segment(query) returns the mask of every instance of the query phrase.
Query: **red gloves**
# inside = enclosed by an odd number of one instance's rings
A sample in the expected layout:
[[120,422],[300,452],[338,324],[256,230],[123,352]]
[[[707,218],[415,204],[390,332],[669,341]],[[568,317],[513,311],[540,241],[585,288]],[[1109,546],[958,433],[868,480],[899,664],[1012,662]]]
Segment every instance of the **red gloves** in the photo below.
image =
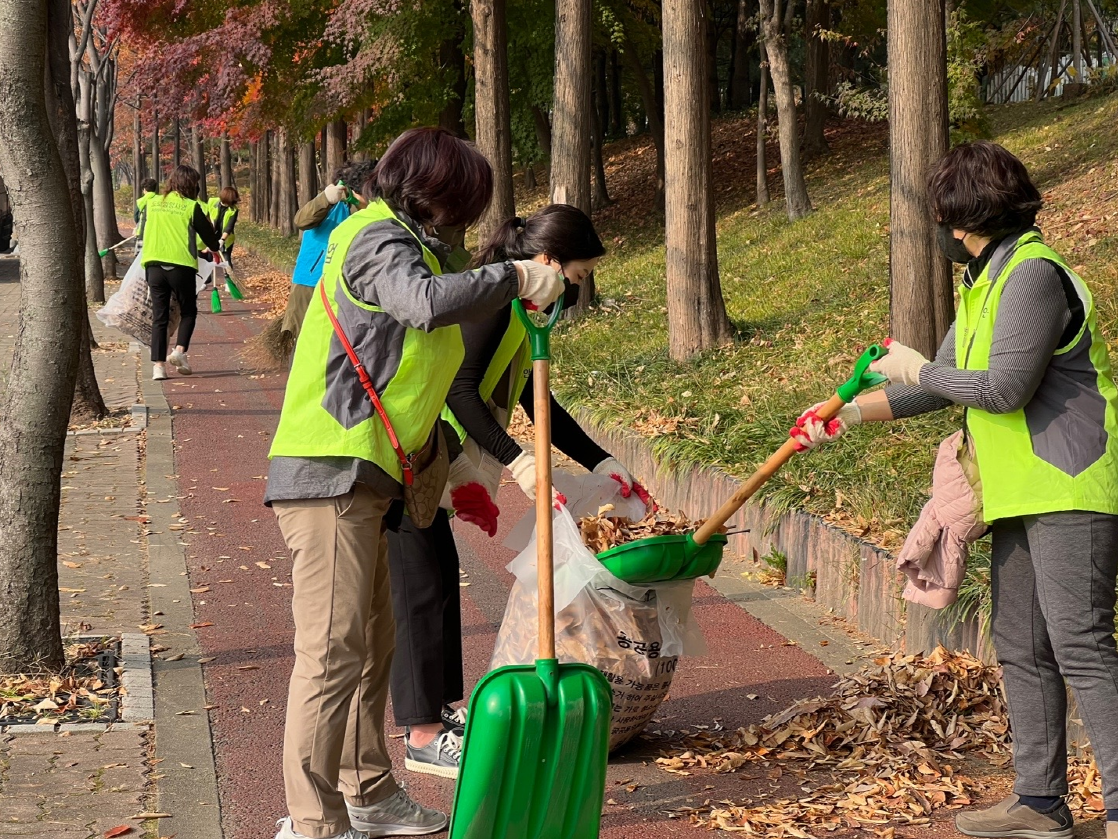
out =
[[479,482],[468,482],[450,489],[450,499],[457,517],[480,528],[491,538],[496,535],[498,523],[499,509],[492,500],[487,490]]

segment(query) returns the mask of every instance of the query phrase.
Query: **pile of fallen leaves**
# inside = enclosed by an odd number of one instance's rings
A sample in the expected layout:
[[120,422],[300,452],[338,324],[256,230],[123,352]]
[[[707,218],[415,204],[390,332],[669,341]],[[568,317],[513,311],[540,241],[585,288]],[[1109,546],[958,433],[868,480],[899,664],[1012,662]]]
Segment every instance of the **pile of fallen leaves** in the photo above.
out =
[[649,537],[690,533],[703,524],[702,520],[693,521],[681,514],[674,514],[662,509],[655,509],[638,521],[623,517],[612,517],[613,505],[607,505],[600,509],[598,515],[584,516],[578,521],[583,541],[592,552],[599,553],[632,541]]
[[[806,792],[802,797],[760,802],[718,802],[687,810],[693,825],[768,836],[810,837],[808,830],[866,829],[888,831],[887,824],[927,824],[934,809],[968,806],[977,785],[957,768],[968,752],[1001,767],[1010,763],[1009,728],[998,670],[966,654],[949,652],[940,646],[929,656],[886,655],[874,659],[872,665],[839,681],[834,696],[801,701],[756,725],[732,731],[711,728],[683,733],[679,751],[665,752],[656,764],[668,773],[691,774],[695,769],[730,773],[747,764],[765,764],[775,773],[792,772]],[[1091,761],[1073,761],[1071,806],[1083,809],[1101,809],[1098,774]],[[831,783],[818,784],[806,776],[815,769],[830,772]]]
[[66,664],[60,674],[22,674],[0,675],[0,725],[33,721],[37,724],[48,725],[81,719],[88,720],[99,717],[118,696],[121,691],[116,684],[110,685],[103,679],[96,657],[108,648],[102,640],[70,644],[66,650]]
[[267,304],[267,309],[256,310],[253,314],[257,317],[271,319],[283,316],[292,282],[290,273],[270,271],[236,274],[236,280],[251,296],[252,301]]

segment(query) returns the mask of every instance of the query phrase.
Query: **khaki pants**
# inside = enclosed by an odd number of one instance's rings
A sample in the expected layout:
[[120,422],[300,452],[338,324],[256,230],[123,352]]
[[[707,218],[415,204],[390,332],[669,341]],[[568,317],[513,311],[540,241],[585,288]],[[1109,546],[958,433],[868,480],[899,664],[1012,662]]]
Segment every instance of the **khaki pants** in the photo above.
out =
[[384,720],[395,634],[383,518],[391,502],[360,483],[350,493],[338,497],[273,503],[280,528],[293,557],[293,605],[296,661],[290,683],[284,742],[283,765],[287,803],[295,832],[318,839],[343,833],[350,827],[344,800],[360,806],[373,805],[397,792],[385,741]]

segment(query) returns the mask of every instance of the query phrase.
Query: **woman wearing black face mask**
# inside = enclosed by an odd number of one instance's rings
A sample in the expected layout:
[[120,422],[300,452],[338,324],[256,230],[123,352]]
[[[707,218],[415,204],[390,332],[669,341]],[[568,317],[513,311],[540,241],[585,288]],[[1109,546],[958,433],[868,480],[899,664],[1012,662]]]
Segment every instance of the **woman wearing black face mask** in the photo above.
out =
[[835,439],[857,422],[908,417],[956,404],[965,406],[965,432],[979,469],[983,518],[992,531],[992,636],[1003,671],[1013,733],[1016,780],[1013,794],[992,808],[957,816],[958,831],[973,836],[1072,837],[1072,818],[1067,806],[1066,681],[1074,691],[1102,774],[1108,839],[1118,839],[1118,655],[1115,643],[1115,586],[1118,575],[1118,395],[1090,289],[1042,239],[1034,221],[1043,201],[1022,163],[1002,147],[982,141],[952,149],[929,178],[929,192],[944,255],[966,266],[956,319],[932,363],[912,349],[893,342],[888,355],[870,368],[888,375],[894,386],[863,396],[844,409],[836,425],[805,422],[806,446]]
[[[396,723],[407,728],[406,767],[418,772],[456,778],[464,713],[448,706],[464,697],[458,556],[445,508],[429,529],[417,529],[405,515],[398,532],[388,534],[392,597],[397,625],[396,654],[392,665],[391,686]],[[462,327],[465,358],[447,397],[446,419],[453,425],[491,497],[496,498],[503,468],[508,467],[525,493],[535,498],[535,461],[507,432],[508,421],[518,401],[532,415],[531,361],[526,332],[507,305],[488,318]],[[569,281],[564,303],[571,306],[578,298],[578,284],[592,272],[606,251],[586,214],[569,205],[550,205],[527,219],[511,218],[496,231],[474,260],[475,267],[515,260],[531,260],[552,266]],[[635,493],[647,502],[647,494],[622,465],[591,440],[568,413],[552,397],[551,412],[554,445],[589,470],[616,479],[624,496]]]

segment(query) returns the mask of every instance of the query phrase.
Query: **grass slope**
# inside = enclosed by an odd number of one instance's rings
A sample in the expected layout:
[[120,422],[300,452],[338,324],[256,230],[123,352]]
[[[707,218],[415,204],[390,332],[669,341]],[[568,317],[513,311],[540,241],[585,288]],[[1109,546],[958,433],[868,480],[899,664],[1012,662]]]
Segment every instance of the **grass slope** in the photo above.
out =
[[[782,442],[799,411],[829,395],[863,347],[888,335],[888,158],[881,126],[848,125],[831,135],[833,155],[809,167],[808,186],[817,211],[799,223],[788,224],[781,200],[763,209],[748,204],[753,192],[753,133],[749,122],[724,120],[715,129],[715,182],[718,186],[718,247],[724,297],[738,336],[735,343],[682,365],[668,359],[661,218],[651,217],[651,150],[635,142],[613,154],[610,167],[619,179],[614,205],[597,216],[612,249],[597,274],[602,306],[583,320],[563,326],[556,342],[555,389],[566,404],[583,407],[602,424],[628,427],[648,437],[661,458],[680,469],[709,464],[743,476]],[[1079,268],[1095,292],[1103,329],[1117,337],[1118,237],[1116,230],[1118,182],[1118,96],[1065,105],[1059,102],[991,109],[994,139],[1023,157],[1047,199],[1041,222],[1052,244]],[[927,497],[935,445],[959,425],[959,411],[948,411],[895,424],[859,428],[841,443],[796,460],[761,493],[767,503],[810,510],[887,547],[896,547]]]

